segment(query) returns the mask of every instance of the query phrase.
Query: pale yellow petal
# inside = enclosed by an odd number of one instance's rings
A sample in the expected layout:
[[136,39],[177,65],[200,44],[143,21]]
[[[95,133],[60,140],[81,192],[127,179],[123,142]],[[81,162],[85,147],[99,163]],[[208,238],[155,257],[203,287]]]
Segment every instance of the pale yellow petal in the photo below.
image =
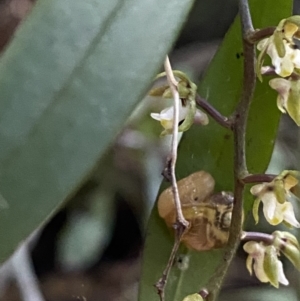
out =
[[278,208],[278,210],[281,210],[283,217],[283,219],[291,225],[297,228],[300,228],[300,224],[297,220],[295,216],[295,215],[292,203],[288,202],[287,202],[280,206],[282,208]]
[[269,279],[264,270],[263,261],[264,263],[264,253],[262,253],[258,255],[260,256],[256,256],[254,262],[253,267],[255,274],[259,281],[263,282],[264,283],[269,282]]
[[286,277],[284,273],[282,262],[279,259],[277,263],[278,265],[278,280],[281,284],[285,285],[289,285],[289,282]]
[[246,267],[250,275],[252,275],[252,269],[253,259],[251,255],[248,255],[248,256],[246,260]]
[[265,48],[270,41],[269,38],[266,38],[258,42],[257,47],[258,50],[261,51],[264,49],[264,46]]
[[263,208],[264,215],[268,222],[273,225],[280,223],[283,219],[283,215],[281,219],[282,220],[277,220],[277,216],[275,216],[276,208],[278,203],[277,202],[274,192],[269,192],[267,193],[266,193],[262,196]]
[[264,190],[266,186],[266,183],[262,183],[264,184],[258,184],[251,187],[250,192],[251,194],[255,196],[259,196],[262,192],[263,193]]

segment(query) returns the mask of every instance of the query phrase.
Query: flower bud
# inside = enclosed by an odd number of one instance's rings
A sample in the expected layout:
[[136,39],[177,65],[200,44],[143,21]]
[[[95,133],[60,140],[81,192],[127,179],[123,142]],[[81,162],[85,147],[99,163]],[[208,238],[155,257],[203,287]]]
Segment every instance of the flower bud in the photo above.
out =
[[203,301],[203,299],[199,294],[195,293],[196,294],[192,294],[187,296],[182,300],[185,301]]
[[281,262],[278,258],[278,251],[274,245],[265,245],[263,242],[249,241],[243,245],[245,251],[249,254],[246,261],[246,266],[251,276],[252,274],[252,264],[256,277],[262,282],[270,282],[274,287],[278,288],[279,284],[287,285],[289,283],[284,274],[283,267]]
[[262,40],[257,44],[257,48],[261,51],[259,55],[257,60],[256,71],[258,78],[262,81],[261,71],[263,66],[264,59],[267,53],[270,57],[276,73],[282,77],[286,77],[290,76],[294,71],[296,74],[300,66],[300,51],[294,42],[294,38],[299,38],[299,27],[298,22],[299,16],[293,16],[286,19],[281,20],[274,32],[270,37]]
[[[173,73],[179,80],[177,84],[177,88],[180,100],[179,107],[179,124],[178,131],[181,132],[187,131],[193,124],[196,117],[197,122],[203,125],[208,125],[208,118],[206,114],[196,108],[196,102],[197,86],[182,72],[174,69]],[[161,134],[161,136],[172,134],[174,123],[173,119],[174,117],[174,106],[163,109],[160,113],[151,113],[150,116],[154,119],[159,121],[164,128],[164,130]],[[165,86],[153,88],[149,93],[149,95],[154,96],[159,96],[163,98],[173,98],[172,91],[168,85],[163,85]],[[166,72],[158,74],[156,78],[166,76]]]
[[290,190],[295,187],[298,183],[298,179],[295,177],[296,173],[295,171],[290,171],[286,170],[277,176],[272,182],[268,183],[263,183],[255,185],[250,189],[251,194],[257,197],[253,205],[253,214],[256,224],[259,218],[258,211],[260,203],[261,201],[263,204],[263,212],[266,219],[271,225],[277,225],[282,222],[291,228],[293,226],[299,228],[300,224],[297,220],[295,216],[293,207],[292,203],[288,202],[287,198],[290,194]]

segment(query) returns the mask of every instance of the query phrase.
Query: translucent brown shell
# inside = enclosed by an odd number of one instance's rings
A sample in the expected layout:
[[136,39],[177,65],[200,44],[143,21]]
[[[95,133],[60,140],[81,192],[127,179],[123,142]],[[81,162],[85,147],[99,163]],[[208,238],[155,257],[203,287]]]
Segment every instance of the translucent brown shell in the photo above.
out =
[[[222,192],[223,193],[213,194],[215,182],[212,176],[208,173],[204,171],[198,171],[183,179],[177,182],[180,200],[184,217],[189,221],[190,225],[182,238],[182,242],[190,248],[197,250],[208,250],[214,248],[219,248],[226,244],[228,237],[228,232],[231,220],[231,215],[233,203],[233,199],[231,194]],[[173,197],[172,188],[170,187],[162,192],[158,200],[158,210],[159,214],[165,221],[168,227],[172,227],[176,220],[176,212]]]

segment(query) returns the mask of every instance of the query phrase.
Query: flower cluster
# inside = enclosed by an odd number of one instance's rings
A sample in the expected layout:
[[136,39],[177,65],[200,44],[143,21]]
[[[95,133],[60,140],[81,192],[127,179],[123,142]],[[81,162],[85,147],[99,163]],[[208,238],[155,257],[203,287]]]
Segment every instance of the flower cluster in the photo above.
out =
[[294,211],[292,203],[287,200],[293,196],[291,189],[295,187],[298,183],[298,171],[284,171],[271,182],[269,183],[264,183],[258,184],[252,187],[250,191],[256,198],[253,207],[253,215],[256,222],[257,223],[259,219],[258,212],[259,206],[262,201],[263,205],[263,212],[266,219],[271,225],[277,225],[282,222],[283,222],[289,226],[293,226],[300,229],[300,224],[295,217]]
[[[300,126],[300,50],[296,41],[300,39],[300,16],[294,16],[281,20],[271,36],[262,40],[256,45],[260,53],[257,59],[256,70],[257,77],[262,81],[262,75],[268,73],[275,74],[280,77],[273,78],[269,82],[270,87],[278,92],[277,101],[277,107],[283,113],[288,113],[297,125]],[[282,264],[278,258],[282,253],[300,271],[300,248],[297,239],[289,232],[274,231],[271,241],[249,241],[244,245],[244,249],[248,254],[246,265],[251,275],[253,270],[258,279],[262,282],[270,282],[273,286],[278,287],[280,283],[284,285],[288,285],[288,281],[285,277]],[[263,212],[265,217],[269,224],[276,225],[283,223],[290,228],[293,227],[300,228],[300,224],[295,215],[294,209],[291,200],[296,197],[298,197],[297,192],[299,172],[287,170],[275,177],[272,182],[255,185],[249,190],[256,198],[253,205],[253,214],[256,224],[259,220],[258,210],[261,203],[263,204]],[[265,59],[268,55],[270,57],[272,66],[264,66]]]
[[[300,247],[296,238],[290,232],[275,231],[272,235],[272,241],[248,241],[244,246],[244,250],[249,254],[246,263],[246,267],[252,276],[253,269],[257,278],[262,282],[270,282],[274,287],[278,287],[280,283],[284,285],[288,285],[288,281],[285,277],[282,264],[278,257],[281,254],[287,257],[298,270],[300,270]],[[286,170],[274,178],[272,182],[258,184],[253,186],[250,191],[256,198],[253,207],[253,214],[256,224],[259,220],[258,211],[261,201],[263,204],[263,212],[266,219],[271,225],[277,225],[282,222],[289,227],[293,227],[300,228],[300,224],[296,219],[292,203],[288,199],[296,197],[297,193],[296,189],[298,185],[299,171]]]
[[275,78],[269,81],[270,86],[278,92],[277,103],[279,110],[283,113],[288,113],[298,126],[300,126],[300,50],[295,42],[300,38],[300,16],[293,16],[281,21],[275,30],[272,36],[262,40],[256,45],[260,53],[257,60],[256,71],[258,78],[262,81],[262,75],[265,70],[269,70],[269,68],[263,67],[264,60],[267,54],[271,59],[275,73],[281,77],[279,78]]
[[274,245],[267,245],[262,242],[250,241],[245,243],[243,247],[245,251],[249,254],[246,261],[246,266],[251,276],[253,269],[256,276],[260,281],[264,283],[269,282],[274,286],[278,288],[279,284],[288,285],[289,283],[284,274],[282,262],[278,258],[278,252]]
[[[183,73],[174,69],[173,74],[179,79],[178,86],[177,86],[180,99],[181,99],[179,110],[179,132],[183,132],[188,130],[194,122],[204,125],[208,125],[208,119],[207,115],[200,110],[196,108],[196,102],[195,100],[196,96],[197,86]],[[160,121],[161,125],[163,126],[164,130],[161,134],[162,135],[172,134],[173,126],[174,106],[163,109],[160,113],[152,113],[150,114],[153,119]],[[172,94],[169,86],[163,86],[156,88],[152,89],[149,94],[151,96],[159,96],[163,98],[172,98]],[[165,76],[165,71],[157,76],[157,78],[160,77]]]
[[282,254],[294,265],[296,269],[300,270],[300,246],[295,236],[288,232],[280,231],[276,231],[272,233],[272,243],[249,241],[244,244],[243,248],[248,254],[246,266],[251,276],[254,269],[254,272],[257,278],[262,282],[268,282],[275,287],[278,288],[280,283],[287,286],[289,282],[285,276],[282,263],[278,258]]

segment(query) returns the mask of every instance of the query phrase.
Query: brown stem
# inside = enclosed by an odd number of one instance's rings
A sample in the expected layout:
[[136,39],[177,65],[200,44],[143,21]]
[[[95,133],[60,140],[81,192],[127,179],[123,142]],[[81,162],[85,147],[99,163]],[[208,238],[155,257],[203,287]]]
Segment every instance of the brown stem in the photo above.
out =
[[222,126],[229,129],[232,129],[232,122],[229,118],[224,116],[211,105],[208,101],[204,99],[199,95],[197,93],[196,98],[196,102],[199,107],[200,107],[208,114],[217,122]]
[[230,264],[233,259],[240,241],[240,237],[242,232],[243,200],[244,184],[241,180],[248,174],[246,161],[245,148],[245,137],[248,113],[255,87],[256,80],[255,71],[255,50],[254,45],[248,42],[247,38],[250,33],[253,32],[253,27],[247,0],[239,0],[239,9],[241,20],[243,39],[244,61],[244,77],[242,94],[234,115],[233,131],[234,137],[234,206],[232,214],[232,220],[229,239],[225,251],[224,260],[217,269],[215,273],[208,283],[208,289],[210,293],[207,299],[211,301],[215,301],[224,278]]
[[245,176],[241,181],[245,184],[257,183],[270,182],[274,180],[274,178],[278,175],[268,174],[252,174]]
[[243,234],[241,236],[241,240],[244,241],[251,241],[264,242],[269,245],[273,244],[274,240],[274,236],[270,234],[255,232],[243,232]]
[[175,233],[175,241],[166,267],[163,272],[162,276],[157,282],[155,285],[156,288],[161,301],[165,301],[165,288],[167,283],[168,277],[174,262],[179,246],[180,246],[181,238],[186,228],[186,227],[177,221],[174,225]]
[[161,174],[167,182],[171,182],[172,181],[171,170],[171,164],[172,160],[170,156],[168,156],[166,160],[166,162],[163,170]]
[[249,33],[246,37],[247,42],[254,44],[263,39],[266,38],[270,37],[274,32],[276,28],[277,27],[265,27],[267,28],[259,29]]
[[[268,76],[277,76],[279,75],[275,72],[275,68],[272,66],[266,66],[262,67],[265,69],[262,73],[262,75],[266,76],[270,75]],[[284,78],[291,78],[291,79],[296,81],[300,79],[300,75],[295,72],[294,72],[289,76]]]

